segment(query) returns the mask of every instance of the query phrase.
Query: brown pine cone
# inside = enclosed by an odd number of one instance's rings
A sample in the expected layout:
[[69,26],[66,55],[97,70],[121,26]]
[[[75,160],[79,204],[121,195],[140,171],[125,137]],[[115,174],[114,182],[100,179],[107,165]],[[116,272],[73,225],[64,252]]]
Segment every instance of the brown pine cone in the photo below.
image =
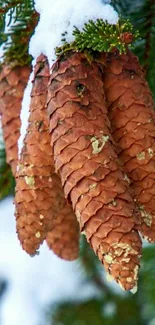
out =
[[4,65],[0,70],[0,113],[2,116],[2,121],[3,133],[5,144],[7,161],[11,166],[13,174],[15,175],[17,165],[18,157],[18,152],[17,143],[20,133],[20,114],[21,106],[23,95],[31,70],[29,66],[22,66],[24,67],[17,66],[13,68],[9,65]]
[[[117,53],[108,54],[106,62],[107,66],[104,70],[104,86],[112,129],[112,134],[118,148],[119,157],[123,164],[123,167],[128,176],[131,181],[131,187],[134,192],[134,198],[141,214],[141,231],[143,236],[150,242],[155,242],[155,207],[154,203],[155,199],[155,115],[152,97],[149,87],[145,79],[144,73],[136,56],[129,51],[125,54],[121,55]],[[105,54],[102,58],[105,68]]]
[[[51,151],[49,129],[49,123],[47,118],[46,107],[47,86],[49,78],[49,69],[47,60],[42,54],[38,59],[35,69],[33,87],[31,95],[30,113],[28,129],[26,135],[16,178],[16,197],[15,195],[17,230],[18,236],[24,250],[33,255],[47,236],[48,243],[51,249],[57,254],[63,258],[72,259],[78,257],[78,243],[79,237],[78,224],[71,208],[70,205],[67,210],[70,215],[70,219],[64,220],[66,203],[59,176],[55,174],[52,152]],[[66,257],[66,248],[58,250],[58,243],[61,247],[64,242],[64,237],[70,239],[70,245],[74,249]],[[63,229],[63,238],[56,238],[57,228],[66,228],[67,233]],[[57,239],[57,247],[55,243]],[[63,219],[64,225],[62,223]]]
[[52,228],[52,230],[47,233],[47,235],[46,240],[49,247],[56,255],[63,259],[71,261],[77,259],[79,246],[78,244],[79,240],[79,226],[74,213],[71,205],[66,202],[65,206],[62,208],[57,216],[53,221]]
[[136,290],[136,288],[141,250],[141,240],[137,231],[135,228],[138,222],[134,203],[129,191],[129,186],[121,170],[113,144],[110,132],[110,123],[107,115],[101,71],[96,63],[90,64],[83,54],[75,53],[71,53],[64,57],[60,58],[53,67],[53,72],[50,81],[48,97],[48,111],[50,119],[51,143],[53,147],[56,170],[60,172],[61,180],[64,188],[65,196],[71,201],[82,231],[84,232],[91,246],[105,267],[106,271],[126,290]]

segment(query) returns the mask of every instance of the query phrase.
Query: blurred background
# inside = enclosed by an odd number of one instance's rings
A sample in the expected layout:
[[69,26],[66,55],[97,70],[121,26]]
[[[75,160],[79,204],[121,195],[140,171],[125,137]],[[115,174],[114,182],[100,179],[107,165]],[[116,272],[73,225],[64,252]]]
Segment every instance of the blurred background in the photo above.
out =
[[[6,157],[1,125],[0,126],[0,325],[99,325],[103,324],[110,325],[155,325],[155,245],[144,244],[143,255],[140,273],[138,292],[134,295],[121,291],[117,285],[107,282],[103,268],[91,250],[82,235],[80,247],[80,258],[74,262],[65,262],[55,256],[44,244],[41,248],[39,256],[29,257],[21,248],[17,239],[15,228],[13,199],[15,183],[9,166],[6,162]],[[139,58],[146,72],[146,77],[155,98],[155,0],[126,0],[118,1],[112,0],[111,3],[122,16],[130,19],[135,28],[139,30],[141,38],[137,41],[133,50]],[[16,51],[17,55],[28,48],[28,39],[32,35],[34,27],[34,1],[28,0],[18,1],[0,0],[0,56],[4,53],[8,56]],[[26,38],[20,39],[21,31],[26,34]],[[31,58],[27,57],[29,63]],[[30,24],[32,28],[27,28]]]

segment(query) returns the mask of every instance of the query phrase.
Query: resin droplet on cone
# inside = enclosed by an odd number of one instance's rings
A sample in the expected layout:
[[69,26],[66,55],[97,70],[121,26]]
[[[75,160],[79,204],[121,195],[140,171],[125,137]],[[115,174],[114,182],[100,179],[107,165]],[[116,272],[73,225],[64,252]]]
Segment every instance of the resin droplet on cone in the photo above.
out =
[[[150,242],[155,242],[155,156],[155,115],[153,102],[151,93],[145,78],[144,73],[136,57],[128,50],[127,54],[119,55],[118,53],[108,54],[106,60],[106,64],[104,67],[104,85],[108,106],[109,116],[112,128],[112,134],[118,148],[119,157],[123,164],[123,168],[131,182],[131,187],[134,192],[134,197],[139,209],[141,216],[141,231],[143,236]],[[102,58],[105,64],[105,58],[104,54]]]
[[15,175],[17,165],[18,157],[18,152],[17,143],[19,138],[20,132],[20,125],[21,127],[20,118],[21,105],[25,88],[30,74],[30,66],[25,66],[21,67],[17,66],[13,68],[9,65],[4,65],[0,71],[0,114],[2,115],[2,119],[3,135],[5,144],[7,161],[11,166],[13,175]]
[[65,195],[71,201],[82,231],[84,232],[91,246],[105,267],[107,272],[126,290],[135,290],[137,283],[138,272],[141,252],[141,241],[138,233],[135,229],[138,222],[134,203],[129,191],[129,186],[119,165],[110,132],[110,124],[107,115],[107,111],[104,100],[104,94],[102,76],[97,64],[95,63],[90,64],[83,54],[77,54],[70,53],[64,58],[60,59],[55,63],[50,81],[48,96],[48,111],[50,119],[51,143],[53,147],[56,170],[59,171],[64,189]]

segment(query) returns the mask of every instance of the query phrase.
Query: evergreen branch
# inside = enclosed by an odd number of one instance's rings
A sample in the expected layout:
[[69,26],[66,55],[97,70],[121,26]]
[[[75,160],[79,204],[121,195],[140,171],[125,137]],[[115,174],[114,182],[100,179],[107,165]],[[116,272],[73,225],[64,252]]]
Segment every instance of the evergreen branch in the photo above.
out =
[[14,194],[15,182],[14,178],[13,178],[10,166],[6,163],[6,158],[5,149],[3,148],[4,149],[0,149],[0,200],[7,196],[11,194],[13,195]]
[[18,65],[19,66],[23,66],[31,63],[32,57],[28,54],[28,50],[29,40],[32,35],[34,31],[34,29],[38,21],[38,16],[37,12],[32,12],[30,17],[24,19],[26,20],[21,20],[17,26],[12,27],[12,30],[10,34],[8,34],[11,38],[11,42],[6,44],[4,48],[4,60],[14,66]]
[[15,8],[18,12],[18,16],[20,14],[26,13],[25,12],[33,9],[34,11],[34,0],[17,0],[5,1],[5,3],[4,4],[4,0],[0,0],[0,17],[2,14],[5,15],[7,14],[9,10],[11,10]]
[[2,1],[0,0],[0,35],[1,37],[4,32],[4,28],[3,23],[4,21],[6,24],[6,18],[7,14],[10,18],[8,23],[7,21],[7,27],[8,26],[12,23],[18,22],[18,19],[22,18],[23,19],[28,16],[30,17],[32,12],[34,12],[34,0],[23,0],[25,1],[20,0],[6,1],[4,6],[4,1],[2,0]]
[[57,304],[54,304],[52,307],[51,313],[49,313],[49,319],[48,324],[59,325],[97,325],[106,324],[106,320],[103,313],[103,301],[91,298],[87,301],[64,301]]
[[66,43],[65,34],[61,35],[65,37],[61,40],[65,43],[62,47],[56,49],[56,55],[59,56],[71,50],[82,52],[87,51],[109,52],[117,48],[121,54],[126,52],[126,46],[131,46],[134,40],[138,38],[139,34],[137,31],[133,33],[133,27],[129,20],[124,20],[120,19],[116,25],[109,24],[101,19],[95,20],[95,22],[91,20],[85,24],[83,30],[81,31],[75,27],[73,34],[75,38],[74,42],[70,44]]
[[90,279],[92,283],[94,283],[101,293],[105,296],[105,295],[110,298],[112,295],[113,297],[113,293],[107,284],[104,282],[103,277],[101,277],[101,267],[100,263],[96,257],[93,252],[88,245],[83,235],[81,238],[80,261],[86,273],[88,278]]
[[[7,4],[6,3],[4,7],[0,7],[0,14],[5,14],[11,9],[17,6],[17,5],[21,5],[22,3],[22,1],[20,0],[15,0],[17,1],[13,1]],[[2,5],[0,1],[0,6],[3,5],[3,3]]]
[[[4,52],[3,57],[5,61],[12,64],[13,66],[18,65],[22,66],[31,63],[31,57],[28,53],[28,48],[29,40],[33,33],[38,20],[39,14],[35,11],[34,4],[34,0],[27,0],[23,1],[19,0],[13,1],[8,1],[6,5],[0,7],[0,34],[1,44],[5,41]],[[6,14],[9,14],[10,18],[8,25],[12,24],[11,25],[10,30],[6,33],[4,29],[6,22]]]
[[10,194],[14,194],[15,182],[13,177],[12,174],[10,166],[6,163],[6,151],[5,153],[3,138],[2,134],[1,119],[0,122],[0,200],[9,195]]
[[155,6],[155,0],[148,0],[148,4],[149,8],[148,14],[146,18],[145,29],[146,29],[145,40],[144,58],[144,67],[146,71],[147,75],[148,74],[149,66],[149,60],[151,49],[152,33],[152,29],[154,25],[155,11],[153,7]]

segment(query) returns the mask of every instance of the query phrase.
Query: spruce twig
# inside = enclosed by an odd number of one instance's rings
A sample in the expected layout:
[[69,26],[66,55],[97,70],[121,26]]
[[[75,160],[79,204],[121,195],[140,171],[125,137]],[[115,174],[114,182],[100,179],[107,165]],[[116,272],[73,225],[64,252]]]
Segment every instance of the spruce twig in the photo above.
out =
[[[13,61],[13,66],[22,66],[31,63],[31,57],[28,53],[28,46],[29,40],[31,36],[38,21],[39,16],[34,7],[34,0],[27,0],[23,1],[19,0],[13,1],[8,1],[5,6],[0,3],[0,34],[1,44],[5,41],[4,49],[4,53],[3,57],[5,61],[12,64]],[[7,25],[11,27],[8,32],[5,32],[6,18],[7,13],[10,17],[8,24]]]
[[108,52],[112,51],[117,48],[121,54],[126,52],[126,46],[131,47],[133,42],[139,37],[138,31],[133,32],[133,27],[129,20],[125,20],[121,19],[119,21],[116,25],[109,24],[108,22],[105,22],[101,19],[97,19],[95,22],[91,20],[85,24],[81,32],[76,26],[73,32],[75,39],[71,44],[66,43],[65,36],[63,40],[64,44],[62,47],[56,48],[56,55],[59,56],[71,50],[82,52],[89,51],[90,53],[95,51],[102,52]]
[[9,195],[10,194],[14,194],[14,190],[15,182],[11,172],[10,166],[6,163],[6,156],[5,151],[4,149],[0,149],[0,200]]
[[[20,0],[16,0],[18,1],[13,1],[7,4],[3,7],[0,7],[0,14],[5,14],[11,9],[17,6],[17,5],[21,5],[22,3],[22,1]],[[0,4],[1,6],[1,2]]]

